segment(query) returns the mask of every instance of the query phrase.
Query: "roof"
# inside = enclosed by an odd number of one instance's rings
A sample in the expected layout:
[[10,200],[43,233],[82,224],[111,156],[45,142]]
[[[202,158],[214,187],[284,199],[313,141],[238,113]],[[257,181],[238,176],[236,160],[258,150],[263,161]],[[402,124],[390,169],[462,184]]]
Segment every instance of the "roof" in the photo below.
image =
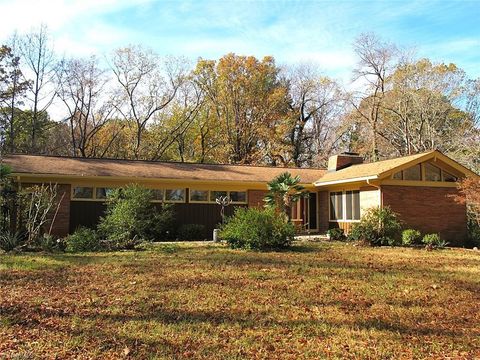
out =
[[299,175],[303,184],[311,184],[325,173],[326,169],[316,169],[237,165],[185,163],[110,159],[82,158],[32,155],[8,155],[4,157],[4,163],[10,165],[14,174],[30,174],[53,175],[72,177],[87,177],[91,176],[141,178],[150,179],[176,179],[210,181],[255,182],[267,182],[282,173],[288,171],[294,176]]
[[371,179],[378,179],[389,174],[396,169],[412,163],[412,165],[432,158],[437,157],[453,166],[463,173],[471,175],[476,175],[476,174],[448,157],[437,150],[433,150],[427,152],[386,160],[370,163],[354,165],[337,171],[325,173],[322,177],[315,181],[315,185],[320,186],[338,183],[342,183]]

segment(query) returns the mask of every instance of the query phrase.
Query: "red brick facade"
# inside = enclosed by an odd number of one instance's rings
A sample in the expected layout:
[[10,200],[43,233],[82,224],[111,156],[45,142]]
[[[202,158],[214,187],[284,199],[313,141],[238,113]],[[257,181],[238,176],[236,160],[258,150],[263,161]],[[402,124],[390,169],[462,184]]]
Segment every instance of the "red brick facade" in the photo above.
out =
[[390,206],[392,210],[398,213],[405,227],[417,229],[423,233],[440,233],[441,237],[449,242],[453,245],[462,246],[465,240],[467,232],[466,225],[467,221],[466,216],[466,207],[455,202],[451,196],[457,193],[457,188],[431,187],[399,186],[385,186],[382,186],[382,206]]
[[265,190],[248,190],[248,207],[255,207],[259,208],[263,207],[265,203],[263,199],[267,193],[267,191]]
[[58,209],[56,216],[55,221],[52,227],[52,235],[63,237],[69,235],[70,213],[70,203],[71,189],[71,185],[67,184],[59,184],[57,189],[58,195],[58,199],[61,200]]

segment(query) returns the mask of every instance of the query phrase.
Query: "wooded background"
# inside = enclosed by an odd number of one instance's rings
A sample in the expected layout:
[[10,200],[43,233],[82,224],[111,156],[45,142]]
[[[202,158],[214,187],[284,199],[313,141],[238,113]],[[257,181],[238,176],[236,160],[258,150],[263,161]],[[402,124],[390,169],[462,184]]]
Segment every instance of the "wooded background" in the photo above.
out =
[[2,153],[21,153],[195,162],[324,167],[329,155],[343,151],[357,151],[371,161],[437,149],[453,157],[474,170],[480,171],[480,79],[470,79],[466,73],[454,64],[437,63],[425,58],[417,58],[411,49],[403,49],[372,34],[360,34],[352,45],[358,60],[357,66],[353,68],[351,82],[345,85],[327,76],[315,64],[278,65],[273,57],[258,58],[230,53],[217,60],[200,59],[194,64],[183,58],[161,57],[148,49],[137,46],[121,47],[106,57],[74,58],[61,57],[53,51],[53,40],[45,26],[27,34],[13,34],[7,44],[0,47],[0,125]]

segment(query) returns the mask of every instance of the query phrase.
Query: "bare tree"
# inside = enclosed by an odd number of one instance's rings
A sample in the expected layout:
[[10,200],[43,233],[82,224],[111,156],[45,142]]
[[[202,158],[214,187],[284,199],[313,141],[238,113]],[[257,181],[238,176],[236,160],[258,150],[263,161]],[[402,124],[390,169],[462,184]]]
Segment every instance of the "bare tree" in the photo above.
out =
[[288,141],[291,148],[291,160],[296,166],[311,165],[315,162],[322,162],[329,154],[335,143],[336,135],[335,135],[345,103],[343,94],[336,82],[322,75],[311,65],[300,65],[289,69],[286,75],[289,92],[289,106],[292,125],[288,135]]
[[47,27],[42,24],[39,29],[23,36],[20,45],[21,55],[29,73],[27,76],[32,78],[31,85],[29,88],[31,108],[32,112],[30,134],[31,152],[35,152],[37,145],[37,134],[39,130],[39,114],[47,111],[55,97],[54,81],[55,73],[54,69],[55,65],[55,58],[53,50],[50,44],[50,39]]
[[392,63],[395,59],[397,51],[396,47],[392,44],[384,42],[373,34],[361,34],[354,42],[354,50],[359,58],[358,66],[354,70],[354,81],[363,81],[365,86],[365,91],[354,95],[352,103],[361,119],[362,119],[370,126],[372,141],[372,160],[377,161],[379,157],[379,148],[378,144],[379,128],[381,120],[381,110],[386,90],[386,80],[392,70]]
[[152,52],[137,46],[133,46],[116,50],[113,56],[111,67],[119,86],[118,91],[118,98],[120,102],[116,105],[118,110],[127,121],[133,120],[135,124],[135,137],[133,151],[134,158],[138,160],[141,156],[141,148],[144,132],[156,115],[168,106],[175,97],[178,89],[183,82],[185,71],[180,61],[173,60],[164,62],[162,67],[158,56]]
[[165,119],[161,117],[155,118],[155,123],[152,127],[152,137],[156,140],[152,147],[154,152],[150,156],[152,160],[157,160],[162,158],[167,150],[175,143],[177,143],[181,162],[185,160],[185,142],[187,138],[187,133],[190,128],[197,117],[204,101],[203,91],[191,78],[183,83],[178,89],[176,97],[171,103]]
[[[104,127],[111,117],[115,109],[110,98],[106,87],[109,80],[105,71],[100,68],[96,57],[92,57],[87,60],[77,59],[65,60],[60,63],[57,70],[58,91],[58,95],[67,109],[68,113],[66,120],[70,126],[71,145],[72,155],[76,156],[77,152],[83,157],[88,157],[92,156],[103,157],[108,148],[104,148],[101,153],[97,153],[95,145],[95,138],[99,131]],[[109,134],[112,138],[116,134]]]

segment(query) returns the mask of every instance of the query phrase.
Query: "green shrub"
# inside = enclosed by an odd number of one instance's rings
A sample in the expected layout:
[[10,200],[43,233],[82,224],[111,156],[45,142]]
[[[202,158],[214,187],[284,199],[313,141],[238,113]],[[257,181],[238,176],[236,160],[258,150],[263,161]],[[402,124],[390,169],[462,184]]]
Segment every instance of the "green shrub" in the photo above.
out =
[[181,240],[201,240],[205,239],[205,226],[201,224],[184,224],[182,225],[181,225],[178,231],[178,239]]
[[333,228],[327,230],[327,235],[328,235],[330,240],[339,241],[344,240],[345,238],[344,230],[340,228]]
[[467,239],[466,246],[471,248],[476,247],[480,247],[480,226],[474,219],[470,218],[468,219],[467,228]]
[[115,190],[107,197],[107,207],[105,216],[101,218],[98,228],[100,235],[104,237],[111,249],[132,249],[143,241],[161,240],[168,236],[168,229],[171,225],[173,218],[173,213],[170,205],[164,205],[158,210],[152,203],[153,195],[151,191],[136,185],[130,185],[124,188]]
[[348,239],[352,241],[365,241],[375,246],[388,245],[395,245],[399,243],[401,225],[395,212],[394,212],[388,207],[381,208],[377,207],[375,208],[371,208],[366,211],[359,222],[353,226],[349,234]]
[[415,244],[419,244],[421,241],[421,234],[418,230],[412,229],[407,229],[402,232],[402,244],[405,246],[410,246]]
[[74,233],[66,237],[65,242],[65,250],[68,252],[92,252],[102,250],[102,244],[95,230],[83,227],[79,227]]
[[440,235],[436,233],[432,233],[434,234],[427,234],[423,237],[422,242],[422,243],[426,245],[426,247],[430,249],[433,248],[443,248],[447,246],[449,244],[445,240],[441,239]]
[[151,220],[151,224],[147,230],[146,239],[150,239],[154,241],[162,241],[172,239],[174,238],[175,234],[174,212],[173,209],[172,204],[161,204],[161,206],[154,208]]
[[4,232],[0,233],[0,249],[1,249],[7,252],[12,251],[19,247],[19,246],[23,245],[24,241],[24,239],[19,232],[14,232],[6,231],[8,232]]
[[48,234],[43,234],[38,240],[38,245],[41,250],[48,252],[60,251],[64,251],[65,250],[65,246],[64,242],[60,239]]
[[294,225],[286,221],[284,216],[279,216],[277,212],[273,209],[237,208],[233,216],[228,218],[221,229],[220,238],[226,240],[229,245],[233,248],[239,248],[261,250],[280,248],[284,248],[290,246],[293,240],[295,232]]

